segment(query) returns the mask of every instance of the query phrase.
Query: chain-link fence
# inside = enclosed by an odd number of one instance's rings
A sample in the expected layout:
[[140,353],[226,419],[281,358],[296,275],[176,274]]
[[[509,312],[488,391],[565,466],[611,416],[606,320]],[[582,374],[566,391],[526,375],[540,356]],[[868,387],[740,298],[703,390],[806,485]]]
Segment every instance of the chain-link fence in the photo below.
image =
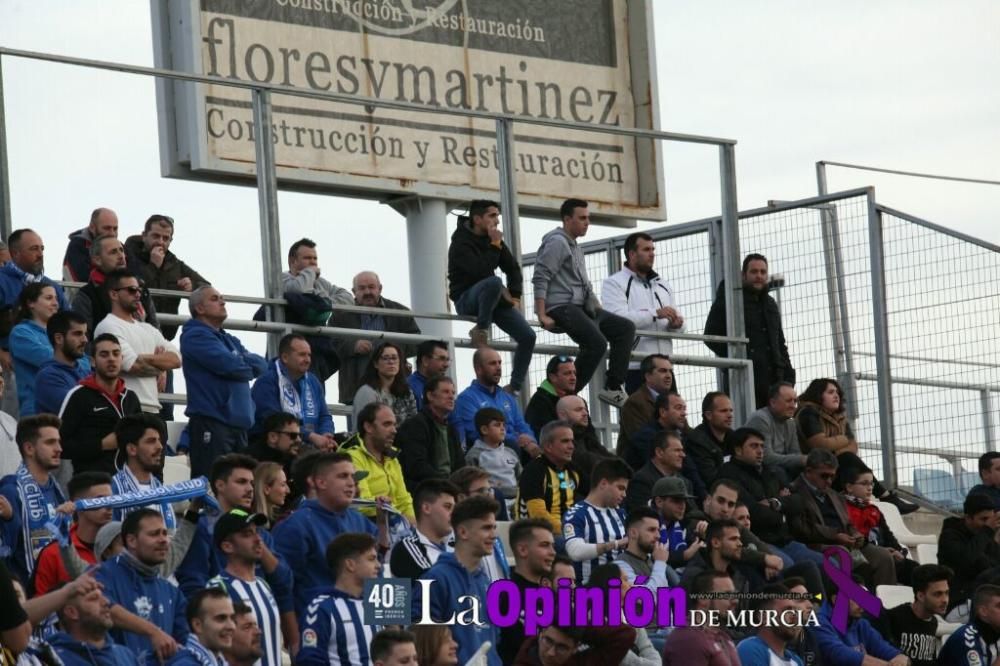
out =
[[[758,252],[768,257],[772,294],[778,303],[800,393],[815,378],[837,378],[845,389],[861,456],[882,477],[887,447],[896,447],[892,463],[897,482],[949,507],[975,482],[975,458],[996,446],[1000,422],[1000,248],[875,204],[872,189],[861,189],[740,213],[741,254]],[[649,231],[656,244],[656,269],[673,287],[689,333],[701,333],[721,275],[712,255],[712,227],[719,221],[710,219]],[[883,277],[893,416],[890,441],[886,441],[878,393],[890,383],[880,375],[876,342],[882,309],[873,300]],[[589,275],[599,294],[603,278],[621,266],[625,235],[584,244]],[[719,386],[716,369],[678,364],[678,382],[688,402],[691,426],[700,421],[700,397]],[[675,356],[711,356],[700,340],[675,340]],[[529,318],[533,317],[530,280],[534,255],[525,255],[525,303]],[[873,272],[872,224],[880,224],[882,248]],[[545,357],[532,364],[531,384],[536,387],[544,378]],[[570,344],[566,336],[541,331],[539,341]],[[617,414],[605,415],[613,430]]]

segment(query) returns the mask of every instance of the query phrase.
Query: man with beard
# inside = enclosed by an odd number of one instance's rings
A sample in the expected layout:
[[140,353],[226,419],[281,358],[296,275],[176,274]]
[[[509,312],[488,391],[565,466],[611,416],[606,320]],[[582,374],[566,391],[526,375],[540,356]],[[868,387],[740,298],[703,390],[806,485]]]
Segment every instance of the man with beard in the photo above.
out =
[[758,612],[764,613],[769,611],[777,614],[778,620],[775,624],[764,623],[757,635],[741,641],[738,646],[738,652],[742,666],[770,666],[775,663],[784,664],[788,666],[802,666],[803,662],[799,656],[790,650],[788,646],[797,642],[802,632],[801,626],[793,626],[800,622],[804,623],[807,618],[802,613],[797,601],[789,596],[781,596],[790,594],[788,588],[781,584],[770,584],[761,589],[761,593],[768,596],[757,607]]
[[710,522],[705,532],[705,547],[688,562],[681,578],[682,585],[686,584],[703,571],[711,570],[726,574],[732,580],[737,592],[744,593],[751,591],[751,584],[741,563],[743,545],[740,536],[740,526],[732,519],[723,519]]
[[[96,326],[110,313],[111,303],[104,286],[108,274],[117,270],[125,270],[138,277],[142,271],[129,265],[123,244],[114,236],[101,236],[94,241],[90,248],[90,258],[93,268],[89,270],[88,277],[81,279],[87,283],[75,293],[72,300],[72,309],[86,320],[89,331],[92,335]],[[149,291],[139,280],[142,291],[140,306],[136,314],[141,320],[157,326],[154,307]]]
[[262,633],[257,623],[253,610],[241,601],[233,601],[235,629],[231,647],[223,651],[224,655],[230,666],[255,666],[263,657],[263,650],[261,642]]
[[915,568],[911,576],[911,583],[914,593],[914,600],[884,611],[880,616],[878,627],[883,636],[891,643],[899,647],[911,660],[912,666],[934,666],[937,662],[937,635],[938,625],[937,616],[946,614],[949,601],[949,580],[953,575],[952,569],[936,564],[924,564]]
[[133,666],[137,661],[137,655],[125,646],[115,644],[107,633],[115,626],[112,619],[110,603],[100,589],[94,589],[86,594],[72,596],[58,612],[59,622],[63,633],[58,633],[48,638],[47,643],[66,666],[75,666],[79,664],[101,664],[105,666]]
[[31,229],[20,229],[12,232],[6,241],[10,256],[10,260],[0,266],[0,307],[14,307],[24,286],[32,281],[54,286],[61,310],[67,310],[71,308],[61,286],[44,274],[44,256],[45,246],[39,235]]
[[47,323],[47,336],[53,350],[53,357],[42,364],[35,378],[35,413],[58,414],[67,392],[90,372],[91,364],[85,353],[87,342],[87,322],[75,312],[66,310],[55,313]]
[[113,335],[105,333],[98,337],[93,344],[93,371],[68,392],[61,406],[60,417],[62,421],[61,433],[63,442],[65,457],[72,462],[75,473],[93,470],[114,474],[118,471],[115,463],[116,453],[119,448],[115,430],[122,419],[128,416],[136,416],[142,413],[139,400],[135,393],[127,388],[120,375],[122,360],[120,343]]
[[557,418],[571,424],[574,436],[574,448],[572,462],[580,477],[580,486],[577,492],[583,497],[589,492],[591,485],[591,475],[596,465],[603,460],[612,459],[619,459],[610,451],[604,447],[591,423],[588,406],[585,400],[576,395],[567,395],[559,400],[556,406]]
[[302,436],[300,423],[297,417],[290,413],[278,412],[269,415],[263,422],[263,429],[259,437],[249,445],[247,454],[259,462],[275,462],[282,466],[288,479],[292,479],[292,465],[301,451]]
[[[749,340],[747,357],[753,362],[753,370],[756,408],[762,408],[767,404],[768,388],[779,382],[795,383],[796,373],[791,363],[783,331],[780,310],[775,300],[768,293],[768,261],[763,255],[754,253],[746,256],[742,265],[742,293],[746,336]],[[725,283],[720,281],[715,298],[705,324],[705,335],[727,336]],[[706,342],[707,346],[720,357],[727,356],[728,348],[726,343]]]
[[[652,237],[644,232],[636,232],[627,236],[623,249],[626,261],[622,269],[604,280],[602,291],[604,306],[608,311],[631,320],[635,325],[636,330],[652,330],[664,333],[670,332],[681,333],[685,332],[685,321],[676,304],[676,293],[669,283],[653,270],[655,258],[655,245]],[[672,340],[668,338],[637,336],[633,350],[640,353],[661,355],[668,358],[672,352]],[[638,362],[631,361],[626,378],[626,391],[631,394],[641,387],[644,373]]]
[[[686,458],[686,454],[680,438],[676,432],[664,430],[657,433],[653,441],[653,456],[636,474],[630,487],[626,502],[629,509],[647,506],[652,496],[652,488],[658,480],[667,477],[674,477],[683,481],[687,489],[687,494],[694,498],[693,483],[683,475]],[[696,510],[697,506],[692,499],[688,511]]]
[[42,414],[22,419],[18,425],[16,438],[22,461],[16,472],[0,481],[0,541],[9,551],[6,561],[7,567],[22,580],[30,580],[39,552],[55,538],[45,525],[56,520],[57,514],[72,515],[74,508],[56,482],[53,474],[60,466],[62,451],[59,432],[60,420],[53,415]]
[[138,395],[143,411],[156,414],[161,408],[158,393],[159,388],[165,385],[167,371],[181,367],[179,351],[159,330],[150,324],[136,319],[140,304],[141,292],[137,278],[122,269],[109,274],[105,282],[105,288],[111,302],[111,311],[95,328],[95,337],[107,333],[114,335],[121,345],[125,384]]
[[[368,474],[359,482],[357,496],[366,500],[387,499],[395,509],[404,515],[411,524],[415,523],[414,509],[411,495],[407,490],[398,456],[398,452],[393,446],[397,431],[395,416],[390,406],[375,401],[363,408],[359,414],[357,426],[358,432],[340,448],[350,455],[356,469]],[[456,469],[462,464],[460,459],[443,461],[432,459],[431,463],[438,467],[445,463],[450,469]],[[360,512],[374,520],[375,508],[366,508]]]
[[93,209],[87,226],[71,233],[63,262],[63,279],[68,281],[85,282],[91,270],[91,259],[92,249],[99,239],[105,237],[117,239],[119,231],[119,221],[115,210],[103,207]]
[[560,417],[557,414],[557,404],[560,399],[566,396],[575,395],[576,379],[576,367],[573,357],[561,355],[551,357],[546,366],[546,378],[531,397],[524,411],[524,419],[531,426],[536,438],[545,424]]
[[[209,482],[214,496],[222,511],[227,513],[235,509],[251,512],[254,495],[254,470],[258,461],[239,453],[219,457],[213,464],[209,477]],[[181,589],[189,596],[206,585],[207,581],[225,568],[225,556],[213,537],[217,521],[215,516],[204,515],[199,518],[196,532],[186,556],[176,572],[176,577]],[[258,575],[267,579],[274,593],[279,611],[292,622],[293,603],[292,588],[293,575],[287,564],[273,551],[273,541],[270,534],[264,530],[259,530],[262,543],[262,551]]]
[[727,632],[726,620],[728,612],[736,609],[737,601],[730,596],[736,591],[733,581],[727,574],[709,569],[692,579],[686,589],[692,600],[688,610],[712,613],[719,621],[715,626],[705,623],[677,627],[667,638],[663,654],[663,666],[713,666],[717,664],[740,664],[736,647]]
[[268,369],[253,385],[251,393],[255,408],[254,424],[249,433],[251,440],[256,441],[262,436],[267,436],[266,423],[269,416],[283,412],[295,415],[301,426],[301,436],[307,446],[324,450],[335,448],[333,419],[327,407],[325,389],[318,377],[309,371],[312,357],[310,344],[303,336],[293,333],[281,338],[278,348],[279,358],[270,363]]
[[[678,436],[682,443],[685,434],[689,429],[686,417],[687,413],[686,401],[678,394],[671,392],[659,396],[655,402],[654,420],[638,432],[631,441],[629,449],[625,453],[625,460],[635,469],[640,469],[651,459],[654,453],[656,438],[664,432],[672,432]],[[700,501],[707,495],[707,489],[694,462],[685,455],[683,461],[682,474],[690,482],[696,500]]]
[[973,596],[973,614],[968,623],[961,626],[946,641],[939,654],[937,663],[943,666],[983,666],[996,664],[1000,656],[1000,586],[985,583],[977,588]]
[[[350,401],[356,393],[375,346],[371,340],[351,338],[335,341],[340,367],[338,376],[339,394],[342,400]],[[327,322],[329,327],[368,330],[378,332],[393,332],[419,335],[421,332],[413,317],[342,311],[334,311]],[[397,302],[382,297],[382,283],[377,274],[371,271],[362,271],[353,278],[354,306],[386,310],[409,311],[407,307]],[[416,355],[416,345],[400,345],[406,358]]]
[[[156,289],[191,292],[198,288],[208,284],[207,280],[175,256],[169,249],[174,235],[174,220],[166,215],[154,214],[147,219],[142,235],[131,236],[125,240],[125,248],[127,255],[134,258],[141,271],[141,277],[146,287]],[[154,299],[156,311],[160,313],[177,314],[181,298],[174,296],[159,296]],[[163,334],[166,339],[173,340],[176,334],[177,325],[163,326]]]
[[[233,509],[219,518],[214,528],[214,545],[222,552],[226,562],[225,569],[207,583],[209,587],[219,587],[227,591],[234,605],[242,602],[251,608],[252,614],[263,638],[262,666],[281,666],[282,632],[277,611],[277,602],[266,580],[257,576],[257,569],[262,560],[265,547],[258,530],[267,524],[267,518],[260,514],[253,514],[241,509]],[[297,631],[290,634],[289,645],[298,641]]]
[[[522,519],[511,524],[508,536],[510,547],[515,557],[515,565],[511,573],[510,580],[516,584],[523,595],[527,589],[545,585],[543,578],[548,575],[555,557],[555,542],[551,527],[544,519]],[[519,620],[513,624],[500,630],[500,643],[498,651],[503,663],[512,663],[525,638],[523,621]],[[501,608],[502,612],[506,612],[507,608]]]
[[[125,462],[112,479],[114,494],[122,494],[130,492],[155,490],[163,485],[158,476],[162,472],[163,460],[163,441],[165,441],[166,429],[162,421],[152,414],[141,413],[136,415],[122,418],[115,429],[118,451],[118,459]],[[167,502],[148,505],[162,514],[168,530],[176,530],[177,520],[173,510]],[[114,509],[114,520],[121,521],[129,513],[140,507]]]
[[798,408],[798,398],[794,385],[787,382],[780,382],[769,388],[767,405],[753,413],[745,426],[759,431],[764,437],[765,455],[763,464],[780,468],[789,481],[795,479],[804,469],[805,457],[800,446],[798,428],[794,417]]
[[172,657],[186,640],[189,632],[189,626],[185,616],[186,604],[184,596],[178,588],[159,575],[159,567],[166,561],[169,550],[169,535],[161,514],[153,508],[141,508],[128,514],[122,524],[121,534],[125,550],[112,559],[104,562],[95,575],[112,605],[111,613],[115,626],[113,634],[117,643],[127,646],[140,656],[140,662],[153,653],[162,660]]
[[660,520],[657,512],[647,506],[637,508],[629,512],[626,524],[627,547],[619,556],[615,563],[630,582],[635,583],[638,576],[643,576],[646,581],[644,585],[654,590],[660,587],[665,587],[680,580],[678,574],[671,570],[669,578],[667,562],[669,552],[666,544],[660,542]]
[[732,401],[726,394],[718,391],[713,391],[706,394],[702,402],[702,423],[684,433],[684,449],[693,462],[703,482],[708,486],[715,480],[726,456],[732,453],[731,437],[734,412]]

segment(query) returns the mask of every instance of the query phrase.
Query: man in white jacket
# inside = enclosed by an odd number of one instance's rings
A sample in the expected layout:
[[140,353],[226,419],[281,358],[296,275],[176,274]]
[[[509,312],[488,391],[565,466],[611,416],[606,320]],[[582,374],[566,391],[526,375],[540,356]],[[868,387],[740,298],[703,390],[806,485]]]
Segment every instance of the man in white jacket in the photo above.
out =
[[[674,291],[669,284],[653,270],[655,247],[652,237],[644,232],[636,232],[627,237],[624,247],[625,267],[604,280],[601,295],[604,308],[609,312],[628,319],[634,323],[637,331],[652,330],[663,332],[684,332],[685,321],[676,304]],[[670,357],[673,342],[669,339],[637,335],[637,340],[634,350],[644,355],[659,353]],[[631,395],[643,382],[643,376],[639,369],[640,361],[630,361],[624,389]]]

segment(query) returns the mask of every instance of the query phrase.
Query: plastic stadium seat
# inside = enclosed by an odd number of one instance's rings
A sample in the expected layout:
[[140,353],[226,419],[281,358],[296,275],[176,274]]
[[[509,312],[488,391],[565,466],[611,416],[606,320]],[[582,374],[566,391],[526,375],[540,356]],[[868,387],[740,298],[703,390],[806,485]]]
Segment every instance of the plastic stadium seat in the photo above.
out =
[[963,471],[963,472],[960,478],[960,490],[963,495],[968,495],[971,489],[980,483],[981,483],[981,479],[977,471]]
[[921,564],[937,564],[937,554],[938,548],[936,544],[922,544],[924,543],[916,545],[916,560]]
[[901,544],[911,549],[920,544],[937,544],[937,536],[928,534],[915,534],[907,527],[900,514],[898,508],[894,505],[889,503],[876,501],[874,503],[882,512],[889,528]]
[[884,608],[889,609],[893,608],[901,604],[913,602],[914,598],[914,594],[911,586],[899,585],[879,585],[876,590],[877,597],[881,600]]
[[509,541],[509,533],[512,522],[510,521],[497,521],[497,537],[503,545],[505,555],[506,555],[509,561],[514,555],[511,549]]
[[946,471],[934,469],[919,468],[914,470],[914,487],[915,493],[942,507],[950,510],[961,509],[964,500],[954,476]]

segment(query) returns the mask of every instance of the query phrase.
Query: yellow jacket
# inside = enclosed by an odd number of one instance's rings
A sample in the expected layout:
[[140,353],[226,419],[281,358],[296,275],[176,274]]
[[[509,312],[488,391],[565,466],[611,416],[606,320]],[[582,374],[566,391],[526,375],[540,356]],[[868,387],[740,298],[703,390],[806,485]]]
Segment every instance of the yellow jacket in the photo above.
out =
[[[415,519],[412,498],[406,488],[401,466],[395,454],[395,450],[380,463],[375,458],[366,448],[361,436],[356,434],[341,446],[340,450],[349,454],[357,470],[368,472],[368,476],[358,483],[357,496],[363,499],[370,500],[383,496],[390,498],[393,507],[410,519]],[[375,515],[375,508],[361,508],[360,512],[372,519]]]

